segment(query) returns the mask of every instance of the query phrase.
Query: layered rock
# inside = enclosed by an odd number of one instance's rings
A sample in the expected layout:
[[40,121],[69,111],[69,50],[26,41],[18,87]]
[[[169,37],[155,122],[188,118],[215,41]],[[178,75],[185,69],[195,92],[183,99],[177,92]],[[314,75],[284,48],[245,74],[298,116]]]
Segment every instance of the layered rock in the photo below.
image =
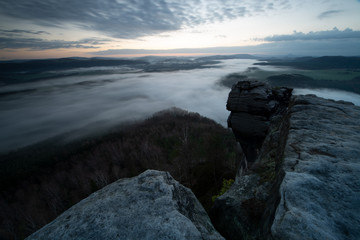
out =
[[211,239],[215,240],[223,238],[213,227],[207,214],[192,192],[187,188],[180,184],[171,177],[169,173],[152,170],[149,170],[136,177],[129,179],[121,179],[94,193],[65,212],[52,222],[33,234],[27,238],[28,240],[37,239],[49,239],[54,240],[58,239],[77,240],[82,239],[87,240],[94,239],[150,239]]
[[228,239],[277,239],[281,240],[290,239],[325,239],[338,240],[347,239],[351,240],[360,239],[360,189],[359,185],[360,167],[360,108],[346,102],[327,100],[311,95],[305,96],[294,96],[290,102],[287,110],[279,114],[272,115],[265,138],[254,163],[246,173],[238,175],[235,183],[229,191],[217,199],[212,210],[212,218],[217,229]]
[[360,239],[360,183],[359,179],[360,173],[360,108],[345,102],[337,102],[316,97],[312,95],[296,96],[290,111],[291,116],[289,133],[284,155],[285,156],[282,167],[285,174],[280,187],[280,200],[271,229],[271,235],[276,239],[327,239],[331,240],[350,239]]
[[227,103],[227,110],[232,111],[228,119],[228,125],[233,131],[237,139],[241,145],[245,155],[246,155],[247,161],[254,162],[268,131],[271,117],[281,105],[287,104],[291,95],[292,89],[284,88],[279,88],[275,89],[264,82],[252,81],[240,81],[232,87]]
[[[269,231],[279,199],[278,189],[282,179],[281,163],[288,132],[288,116],[287,111],[291,93],[291,89],[283,88],[272,89],[267,83],[254,82],[250,82],[251,92],[245,91],[245,97],[243,98],[240,90],[237,94],[235,99],[247,99],[247,102],[238,100],[239,107],[234,106],[230,106],[231,109],[236,110],[244,109],[244,105],[248,106],[246,110],[250,118],[256,116],[250,114],[262,114],[266,116],[264,122],[266,125],[266,130],[262,136],[258,140],[257,145],[253,146],[254,142],[249,142],[249,147],[256,151],[255,159],[250,158],[249,168],[239,172],[235,182],[230,190],[216,200],[211,211],[211,216],[215,226],[228,240],[249,239],[262,239]],[[252,120],[248,124],[237,124],[234,120],[231,126],[234,133],[244,150],[244,146],[241,142],[252,138],[251,134],[258,136],[256,127],[246,135],[243,134],[247,129],[251,128]],[[229,110],[229,102],[233,102],[233,92],[243,88],[245,86],[249,85],[249,81],[236,83],[229,94],[228,107]],[[253,92],[261,92],[263,96],[262,101],[258,101],[258,95]],[[255,105],[261,111],[256,111],[250,107]],[[230,113],[229,120],[233,119],[234,112]]]

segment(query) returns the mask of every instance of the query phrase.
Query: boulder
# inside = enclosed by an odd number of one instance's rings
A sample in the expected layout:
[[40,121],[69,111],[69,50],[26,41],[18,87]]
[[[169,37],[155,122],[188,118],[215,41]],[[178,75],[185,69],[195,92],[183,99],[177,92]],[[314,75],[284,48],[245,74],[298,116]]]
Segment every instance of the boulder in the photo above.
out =
[[28,237],[27,240],[49,239],[53,240],[60,239],[73,240],[126,239],[174,239],[179,240],[184,239],[211,239],[213,240],[224,239],[213,227],[207,214],[199,202],[191,191],[173,179],[169,173],[152,170],[148,170],[136,177],[128,179],[122,179],[115,182],[92,194],[88,197],[66,211],[50,223]]

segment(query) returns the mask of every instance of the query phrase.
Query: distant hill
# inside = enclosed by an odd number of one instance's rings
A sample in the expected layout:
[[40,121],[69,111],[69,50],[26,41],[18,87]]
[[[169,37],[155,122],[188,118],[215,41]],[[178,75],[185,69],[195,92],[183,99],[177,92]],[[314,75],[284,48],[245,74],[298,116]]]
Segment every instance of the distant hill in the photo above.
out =
[[209,210],[212,205],[212,196],[218,194],[222,186],[223,179],[234,178],[236,172],[237,160],[242,158],[241,153],[237,153],[237,145],[232,132],[213,121],[196,113],[190,113],[180,109],[174,108],[155,114],[147,120],[129,125],[120,125],[106,132],[81,139],[66,142],[67,136],[63,135],[19,150],[5,155],[0,155],[0,239],[14,239],[12,233],[17,235],[17,239],[22,239],[55,218],[62,212],[100,188],[120,178],[125,178],[135,176],[147,169],[156,169],[169,172],[177,180],[191,189],[205,208]]
[[235,54],[233,55],[218,55],[202,57],[196,59],[196,60],[201,61],[218,60],[236,59],[256,59],[258,58],[252,55],[246,54]]
[[255,65],[264,65],[285,66],[289,66],[302,69],[316,70],[325,69],[360,69],[360,57],[354,57],[332,56],[326,56],[322,57],[317,57],[315,58],[311,57],[297,58],[290,60],[276,60],[272,59],[266,60],[268,62],[255,63]]
[[59,59],[46,59],[38,60],[16,61],[12,61],[0,62],[0,73],[13,72],[20,72],[24,71],[31,72],[41,72],[51,70],[63,70],[77,68],[82,68],[100,66],[108,66],[131,65],[142,65],[148,63],[140,60],[116,59],[110,59],[88,58],[61,58]]
[[[53,79],[59,77],[84,74],[88,75],[93,73],[100,74],[124,73],[124,69],[131,69],[148,72],[161,72],[183,70],[188,70],[202,68],[208,68],[212,65],[218,63],[218,62],[210,60],[201,60],[199,61],[188,58],[170,58],[162,57],[155,58],[153,57],[133,59],[120,59],[98,58],[81,58],[74,57],[70,58],[31,60],[0,61],[0,85],[5,84],[13,84],[48,79]],[[88,69],[87,71],[79,72],[80,71],[66,72],[62,72],[65,70],[77,69],[79,68]],[[96,69],[89,69],[95,67],[110,67],[112,68]]]

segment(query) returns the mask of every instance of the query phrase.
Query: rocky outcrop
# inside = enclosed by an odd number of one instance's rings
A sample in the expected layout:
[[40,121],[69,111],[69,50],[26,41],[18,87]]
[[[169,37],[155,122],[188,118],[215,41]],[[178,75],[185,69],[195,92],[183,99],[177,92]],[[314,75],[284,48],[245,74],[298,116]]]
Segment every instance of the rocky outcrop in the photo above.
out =
[[27,238],[28,240],[37,239],[49,239],[53,240],[60,239],[75,240],[105,239],[109,240],[114,239],[187,239],[224,239],[213,227],[207,214],[192,192],[187,188],[180,184],[171,177],[169,173],[152,170],[148,170],[135,178],[123,179],[117,181],[94,193],[65,212],[52,222],[33,234]]
[[254,162],[268,131],[271,117],[278,109],[282,105],[287,105],[291,95],[292,89],[284,88],[273,88],[264,82],[252,81],[241,81],[233,86],[228,98],[227,105],[227,110],[232,111],[228,119],[228,125],[233,131],[243,150],[248,162]]
[[311,95],[304,96],[293,96],[286,110],[270,117],[269,127],[256,159],[249,169],[240,173],[231,189],[216,200],[211,214],[215,227],[228,239],[271,239],[283,240],[312,239],[351,240],[360,239],[360,190],[359,186],[360,166],[360,108],[346,102],[327,100]]
[[312,95],[296,96],[293,101],[293,105],[290,110],[290,127],[282,167],[285,174],[279,190],[281,197],[271,229],[271,235],[276,239],[320,239],[338,240],[347,239],[360,239],[360,186],[359,182],[360,170],[360,108],[345,102],[337,102],[316,97]]
[[[230,125],[236,137],[239,141],[245,153],[247,148],[251,148],[257,154],[249,159],[250,164],[243,164],[243,169],[240,170],[235,182],[230,190],[216,200],[211,211],[211,217],[215,226],[228,240],[249,239],[263,239],[270,228],[279,199],[278,189],[283,175],[280,167],[285,146],[288,129],[288,116],[287,111],[292,89],[282,88],[273,89],[267,83],[243,81],[235,85],[229,95],[228,109],[233,109],[229,117]],[[249,118],[255,118],[261,113],[264,117],[263,124],[267,126],[261,137],[257,137],[258,142],[255,146],[245,142],[245,148],[241,141],[245,141],[253,138],[252,134],[259,136],[257,128],[251,128],[253,120],[246,124],[232,120],[234,114],[241,109],[247,112]],[[237,107],[229,104],[235,104],[234,99],[239,99],[238,102],[241,106]],[[243,88],[250,89],[250,91],[244,91],[245,97],[242,97]],[[262,101],[260,101],[258,93],[262,93]],[[247,129],[251,129],[248,134],[243,134]]]

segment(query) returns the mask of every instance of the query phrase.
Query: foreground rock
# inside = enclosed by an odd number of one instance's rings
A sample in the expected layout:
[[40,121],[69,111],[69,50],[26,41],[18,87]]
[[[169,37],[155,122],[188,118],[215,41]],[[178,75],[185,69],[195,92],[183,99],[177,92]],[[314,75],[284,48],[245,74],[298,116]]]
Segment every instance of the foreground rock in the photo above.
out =
[[52,222],[30,236],[26,239],[49,239],[54,240],[59,239],[74,240],[84,239],[88,240],[92,239],[96,240],[103,239],[109,240],[114,239],[194,239],[223,239],[219,233],[214,229],[206,212],[190,190],[180,184],[171,177],[169,173],[152,170],[148,170],[135,178],[119,180],[94,193],[62,214]]
[[270,118],[268,130],[262,145],[254,162],[247,171],[240,172],[232,188],[222,196],[217,199],[211,213],[214,224],[226,239],[262,239],[293,240],[308,239],[353,240],[360,239],[360,187],[359,183],[360,169],[360,108],[346,102],[327,100],[311,95],[306,96],[294,96],[291,100],[287,110]]

